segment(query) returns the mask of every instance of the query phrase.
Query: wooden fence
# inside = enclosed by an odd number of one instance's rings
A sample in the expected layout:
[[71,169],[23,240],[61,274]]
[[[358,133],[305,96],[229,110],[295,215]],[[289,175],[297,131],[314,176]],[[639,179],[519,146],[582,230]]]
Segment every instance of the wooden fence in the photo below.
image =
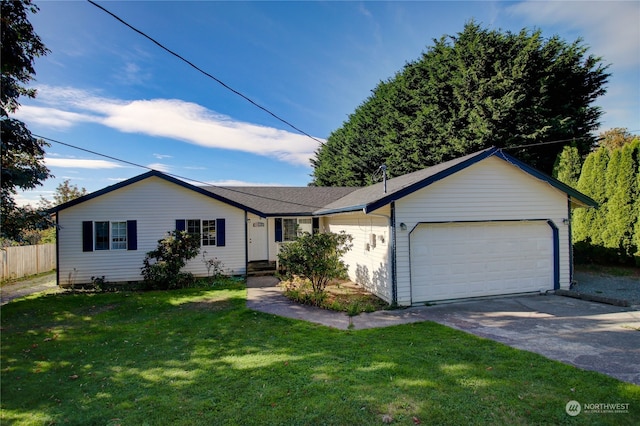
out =
[[56,255],[55,244],[44,244],[42,245],[20,246],[5,247],[0,249],[0,281],[25,277],[31,275],[47,272],[56,268]]

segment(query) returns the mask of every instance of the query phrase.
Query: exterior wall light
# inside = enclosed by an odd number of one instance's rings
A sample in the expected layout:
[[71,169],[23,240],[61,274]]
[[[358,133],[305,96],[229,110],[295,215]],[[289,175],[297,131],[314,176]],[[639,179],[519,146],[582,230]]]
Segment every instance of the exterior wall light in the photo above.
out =
[[402,231],[406,231],[407,229],[407,225],[404,223],[400,223],[400,228]]

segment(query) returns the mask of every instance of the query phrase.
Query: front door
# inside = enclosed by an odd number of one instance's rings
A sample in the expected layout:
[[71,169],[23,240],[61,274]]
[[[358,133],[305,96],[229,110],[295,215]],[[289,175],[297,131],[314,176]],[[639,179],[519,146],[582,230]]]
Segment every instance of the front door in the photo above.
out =
[[267,224],[267,220],[262,218],[256,218],[250,220],[248,228],[249,246],[248,251],[249,261],[253,261],[268,260],[268,247]]

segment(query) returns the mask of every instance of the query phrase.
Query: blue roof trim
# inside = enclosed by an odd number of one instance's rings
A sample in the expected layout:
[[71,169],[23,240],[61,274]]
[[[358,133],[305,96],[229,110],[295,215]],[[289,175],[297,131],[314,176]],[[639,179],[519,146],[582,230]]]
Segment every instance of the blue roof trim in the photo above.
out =
[[593,207],[597,207],[598,203],[593,199],[571,187],[556,179],[543,173],[499,149],[494,155],[514,165],[529,174],[548,183],[557,189],[568,194],[569,196],[578,200],[588,206]]
[[472,157],[466,160],[425,179],[393,193],[374,202],[369,204],[365,208],[365,213],[369,213],[393,201],[404,197],[418,190],[430,185],[470,166],[484,159],[496,154],[499,150],[493,146],[492,148],[479,152],[478,155]]
[[245,211],[253,213],[262,217],[265,217],[263,213],[251,208],[208,191],[204,189],[180,180],[155,170],[152,170],[145,173],[94,192],[54,207],[48,210],[49,213],[56,213],[60,211],[90,200],[146,179],[152,177],[157,177],[208,197],[225,203]]

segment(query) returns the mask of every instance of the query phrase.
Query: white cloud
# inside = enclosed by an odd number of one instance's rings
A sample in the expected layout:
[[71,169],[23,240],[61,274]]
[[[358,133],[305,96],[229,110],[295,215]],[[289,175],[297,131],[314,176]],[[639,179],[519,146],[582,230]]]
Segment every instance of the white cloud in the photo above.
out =
[[103,160],[80,159],[74,158],[50,158],[45,158],[45,163],[47,167],[75,168],[96,169],[110,169],[124,167],[119,164],[114,162]]
[[640,27],[637,22],[640,15],[640,3],[636,1],[601,1],[595,2],[573,1],[547,1],[543,2],[531,0],[515,4],[507,8],[508,12],[527,18],[534,24],[539,25],[543,23],[557,25],[576,30],[583,34],[584,41],[591,47],[590,52],[598,56],[603,56],[605,63],[612,63],[617,67],[632,67],[640,64]]
[[170,155],[162,154],[155,153],[151,155],[155,156],[154,157],[160,160],[168,158],[172,158],[174,156]]
[[170,171],[170,166],[160,163],[151,163],[153,164],[148,164],[147,167],[152,169],[158,171],[166,173]]
[[99,122],[99,118],[90,115],[60,110],[53,108],[26,105],[22,105],[14,114],[17,119],[23,120],[27,120],[59,130],[68,128],[82,122]]
[[37,106],[23,107],[20,111],[21,119],[49,126],[68,127],[81,122],[95,122],[123,132],[170,138],[205,147],[237,150],[270,157],[289,163],[307,165],[318,146],[317,142],[305,136],[269,127],[234,120],[227,116],[218,114],[199,105],[175,99],[136,100],[128,101],[99,97],[89,92],[66,87],[40,86],[38,90],[38,102],[45,103],[46,107]]

